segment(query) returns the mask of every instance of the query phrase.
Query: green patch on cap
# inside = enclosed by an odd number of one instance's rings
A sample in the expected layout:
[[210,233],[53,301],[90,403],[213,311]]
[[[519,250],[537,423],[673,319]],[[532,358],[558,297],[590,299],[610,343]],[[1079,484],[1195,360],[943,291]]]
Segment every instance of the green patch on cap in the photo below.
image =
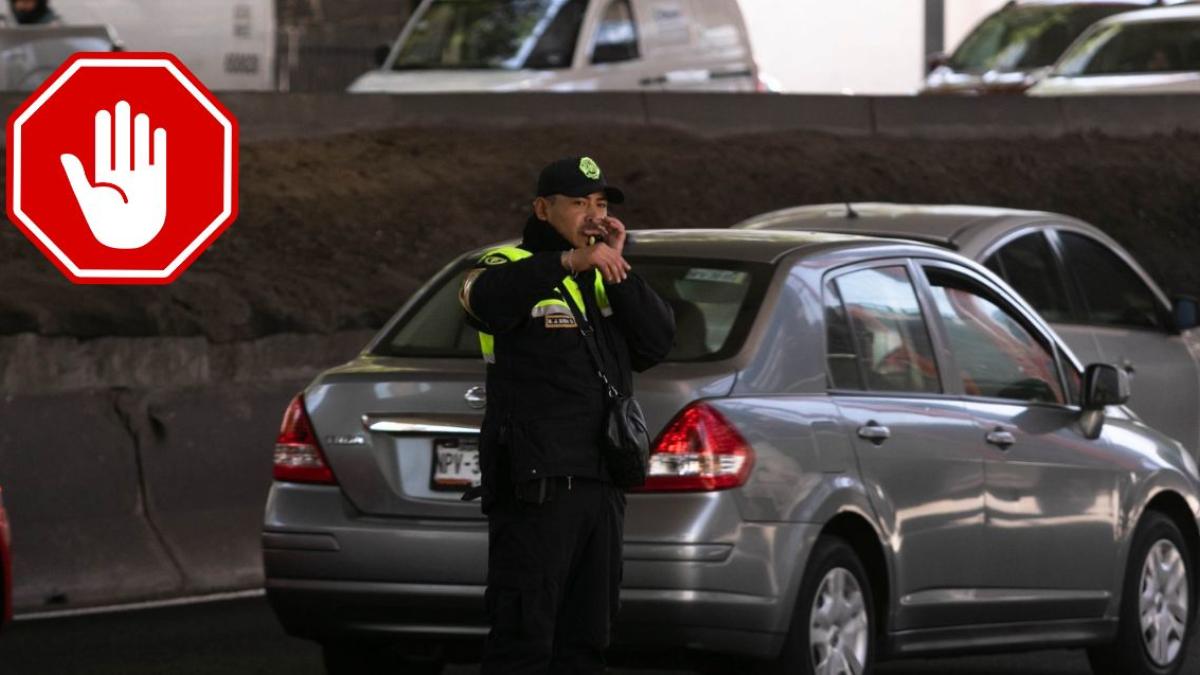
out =
[[584,157],[580,159],[579,167],[580,171],[588,178],[592,180],[598,180],[601,174],[601,171],[597,163],[589,157]]

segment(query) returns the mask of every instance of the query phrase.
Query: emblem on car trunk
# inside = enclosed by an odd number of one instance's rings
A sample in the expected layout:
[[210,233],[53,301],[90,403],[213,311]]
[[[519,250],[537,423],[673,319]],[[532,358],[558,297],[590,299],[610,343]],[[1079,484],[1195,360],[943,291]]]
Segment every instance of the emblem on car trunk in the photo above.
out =
[[356,434],[354,435],[334,435],[326,436],[324,440],[327,445],[361,445],[366,444],[366,440],[364,436]]
[[481,409],[486,407],[486,392],[484,386],[474,386],[467,390],[465,396],[468,406],[474,409]]

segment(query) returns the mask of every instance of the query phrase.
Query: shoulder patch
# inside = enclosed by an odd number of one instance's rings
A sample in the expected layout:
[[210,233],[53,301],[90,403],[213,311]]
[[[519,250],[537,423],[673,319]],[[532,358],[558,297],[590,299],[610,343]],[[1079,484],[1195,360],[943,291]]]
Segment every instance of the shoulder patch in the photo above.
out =
[[492,254],[483,258],[481,262],[486,265],[498,265],[510,262],[508,258],[500,254]]

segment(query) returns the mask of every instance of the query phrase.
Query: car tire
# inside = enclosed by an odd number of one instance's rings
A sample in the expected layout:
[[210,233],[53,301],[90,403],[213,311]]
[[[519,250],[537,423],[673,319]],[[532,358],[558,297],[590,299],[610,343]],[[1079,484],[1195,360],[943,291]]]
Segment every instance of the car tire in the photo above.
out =
[[[1193,606],[1195,575],[1191,554],[1177,525],[1162,513],[1148,512],[1135,532],[1123,585],[1117,639],[1110,644],[1088,649],[1088,660],[1095,675],[1173,675],[1179,672],[1186,660],[1192,619],[1196,610]],[[1153,622],[1145,629],[1141,628],[1143,615]],[[1177,625],[1181,608],[1183,614],[1181,628]]]
[[865,568],[851,546],[839,537],[821,536],[814,547],[807,563],[788,635],[779,657],[769,670],[773,672],[808,675],[867,675],[873,670],[876,650],[875,608],[870,581]]
[[392,645],[367,642],[348,641],[322,644],[325,672],[329,675],[342,675],[384,673],[391,675],[440,675],[444,669],[444,662],[438,657],[416,657],[406,656]]

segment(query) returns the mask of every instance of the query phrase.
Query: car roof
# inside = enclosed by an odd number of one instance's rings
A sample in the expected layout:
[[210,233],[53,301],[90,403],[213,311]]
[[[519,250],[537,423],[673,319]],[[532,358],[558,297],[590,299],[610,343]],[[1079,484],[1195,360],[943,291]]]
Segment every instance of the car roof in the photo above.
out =
[[1095,25],[1108,25],[1118,23],[1124,24],[1179,20],[1191,20],[1200,19],[1200,4],[1193,0],[1171,6],[1157,6],[1113,15],[1099,21]]
[[1019,6],[1037,6],[1060,5],[1068,6],[1075,5],[1123,5],[1147,7],[1166,6],[1190,3],[1197,0],[1022,0],[1015,3],[1008,3],[1002,7]]
[[868,202],[811,205],[787,208],[752,217],[733,226],[739,229],[765,230],[784,229],[853,233],[869,236],[911,239],[950,248],[958,248],[961,241],[967,234],[982,228],[1007,222],[1015,227],[1049,219],[1076,222],[1073,218],[1049,212],[985,206],[954,205],[903,204]]
[[[710,229],[690,228],[686,229],[662,229],[632,230],[626,252],[630,257],[704,259],[756,263],[773,263],[788,254],[802,250],[806,250],[815,254],[820,251],[853,248],[885,247],[893,249],[902,244],[893,238],[868,237],[850,233],[811,231],[714,228]],[[466,257],[479,257],[494,246],[488,246],[470,253]],[[519,241],[513,240],[496,245],[518,246]]]

